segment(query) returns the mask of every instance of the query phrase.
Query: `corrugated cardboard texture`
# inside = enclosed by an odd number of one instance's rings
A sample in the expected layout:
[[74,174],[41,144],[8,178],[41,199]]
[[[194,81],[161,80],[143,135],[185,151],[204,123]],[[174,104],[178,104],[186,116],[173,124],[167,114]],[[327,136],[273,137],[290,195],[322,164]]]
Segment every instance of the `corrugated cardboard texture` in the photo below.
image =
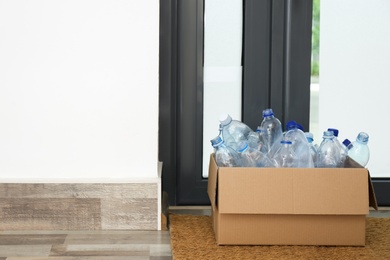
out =
[[220,213],[265,214],[345,214],[349,215],[354,214],[361,215],[369,212],[367,170],[363,169],[311,169],[253,168],[248,169],[244,168],[224,168],[219,170],[218,177],[218,206]]
[[314,216],[310,215],[249,215],[219,214],[219,224],[215,234],[219,244],[230,245],[314,245],[364,246],[365,242],[365,216],[326,216],[318,215]]
[[232,244],[307,245],[349,245],[360,246],[365,244],[365,217],[369,210],[369,191],[370,179],[368,170],[364,168],[309,169],[293,168],[237,168],[217,167],[213,156],[211,154],[210,159],[208,191],[213,210],[214,229],[218,244]]

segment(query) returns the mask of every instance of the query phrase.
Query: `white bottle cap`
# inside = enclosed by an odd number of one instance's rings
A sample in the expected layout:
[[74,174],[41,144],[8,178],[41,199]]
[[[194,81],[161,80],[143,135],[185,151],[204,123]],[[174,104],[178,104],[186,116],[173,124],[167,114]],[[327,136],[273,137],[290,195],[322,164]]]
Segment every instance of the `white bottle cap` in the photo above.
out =
[[224,126],[229,124],[232,120],[231,116],[229,114],[225,113],[223,114],[221,114],[219,118],[220,123]]

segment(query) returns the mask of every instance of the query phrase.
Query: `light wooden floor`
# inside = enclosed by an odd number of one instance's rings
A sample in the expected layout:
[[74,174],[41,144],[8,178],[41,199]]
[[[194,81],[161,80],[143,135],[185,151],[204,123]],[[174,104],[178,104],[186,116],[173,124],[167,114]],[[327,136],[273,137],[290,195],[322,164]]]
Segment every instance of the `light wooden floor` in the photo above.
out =
[[79,231],[25,231],[0,231],[0,260],[15,260],[30,259],[34,260],[49,259],[67,259],[71,260],[104,259],[108,260],[131,259],[172,259],[170,247],[170,239],[168,231],[89,231],[85,232]]
[[[167,260],[172,258],[170,246],[170,240],[169,231],[66,231],[6,231],[4,230],[0,232],[0,260],[42,260],[46,259],[53,260],[96,260],[100,259],[109,260],[136,259],[152,259],[150,260],[160,259]],[[170,207],[170,212],[176,214],[210,215],[210,207]],[[378,211],[370,211],[369,217],[390,217],[390,208],[382,208]]]

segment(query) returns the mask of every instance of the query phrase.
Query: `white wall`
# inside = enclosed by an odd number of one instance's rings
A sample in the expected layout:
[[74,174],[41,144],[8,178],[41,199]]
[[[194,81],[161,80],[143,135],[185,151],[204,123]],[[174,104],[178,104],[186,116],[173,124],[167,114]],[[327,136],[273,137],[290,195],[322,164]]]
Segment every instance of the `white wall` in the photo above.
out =
[[13,178],[29,179],[48,178],[106,178],[110,179],[127,178],[156,178],[158,163],[158,61],[159,27],[159,0],[142,1],[128,0],[0,0],[0,179]]
[[342,141],[346,138],[354,140],[360,131],[366,132],[370,135],[369,146],[372,153],[368,167],[372,176],[379,177],[390,176],[390,163],[388,151],[390,144],[389,134],[390,124],[388,117],[390,106],[389,98],[390,92],[389,74],[390,64],[390,0],[377,0],[373,1],[365,0],[327,0],[321,1],[320,42],[320,83],[319,106],[319,122],[320,132],[329,127],[339,128]]

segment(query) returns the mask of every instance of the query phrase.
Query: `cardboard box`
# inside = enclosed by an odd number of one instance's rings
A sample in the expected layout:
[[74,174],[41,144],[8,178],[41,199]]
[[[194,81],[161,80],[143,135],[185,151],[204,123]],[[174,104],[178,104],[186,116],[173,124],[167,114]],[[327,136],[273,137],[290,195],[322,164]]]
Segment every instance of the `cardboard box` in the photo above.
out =
[[369,205],[377,209],[377,207],[368,170],[364,168],[243,168],[218,167],[212,154],[210,158],[208,184],[208,193],[212,206],[213,227],[217,244],[222,245],[320,245],[365,246],[365,234],[366,216],[369,212]]

